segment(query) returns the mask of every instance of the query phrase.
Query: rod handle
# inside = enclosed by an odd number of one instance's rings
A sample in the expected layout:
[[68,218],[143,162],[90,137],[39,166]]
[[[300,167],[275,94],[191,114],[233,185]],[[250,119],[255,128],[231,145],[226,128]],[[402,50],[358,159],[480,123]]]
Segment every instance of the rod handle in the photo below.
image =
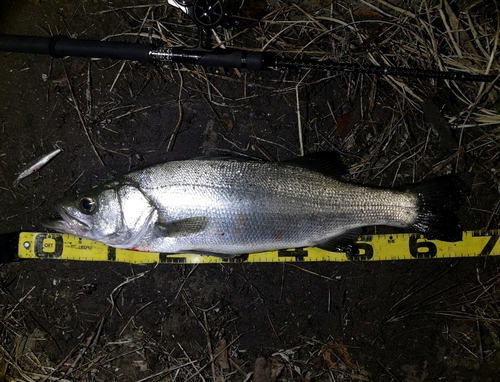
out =
[[143,62],[150,62],[151,60],[149,53],[151,49],[150,44],[143,44],[119,42],[70,39],[63,36],[44,37],[0,34],[0,51],[16,52],[23,53],[47,54],[53,57],[61,57],[70,56],[79,57],[102,58],[129,60]]
[[274,54],[265,52],[256,52],[239,50],[223,49],[212,50],[188,49],[181,47],[173,47],[171,50],[169,59],[173,62],[195,64],[210,67],[237,68],[244,68],[249,70],[258,71],[268,69],[274,65]]

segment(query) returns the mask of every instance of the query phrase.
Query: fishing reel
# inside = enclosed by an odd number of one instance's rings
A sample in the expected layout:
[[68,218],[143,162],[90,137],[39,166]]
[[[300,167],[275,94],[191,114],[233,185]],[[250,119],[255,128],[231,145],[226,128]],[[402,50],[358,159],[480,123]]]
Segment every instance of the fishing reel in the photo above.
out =
[[214,28],[220,25],[228,26],[227,18],[238,11],[242,7],[244,0],[168,0],[169,4],[178,8],[181,10],[191,18],[199,28],[204,29]]

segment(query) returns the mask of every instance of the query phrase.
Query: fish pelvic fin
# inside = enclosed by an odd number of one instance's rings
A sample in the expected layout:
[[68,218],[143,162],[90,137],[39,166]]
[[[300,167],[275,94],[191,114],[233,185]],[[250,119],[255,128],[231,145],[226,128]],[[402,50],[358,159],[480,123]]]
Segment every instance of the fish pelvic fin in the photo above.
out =
[[417,217],[411,228],[424,235],[429,239],[433,239],[453,242],[462,240],[462,229],[458,218],[455,213],[461,206],[465,200],[468,194],[467,188],[457,174],[450,174],[403,187],[404,190],[414,193],[418,196],[418,212]]
[[320,243],[314,244],[318,248],[332,252],[336,252],[352,254],[354,255],[359,253],[359,249],[356,247],[355,243],[362,232],[362,228],[354,228],[345,232],[340,235],[334,237]]

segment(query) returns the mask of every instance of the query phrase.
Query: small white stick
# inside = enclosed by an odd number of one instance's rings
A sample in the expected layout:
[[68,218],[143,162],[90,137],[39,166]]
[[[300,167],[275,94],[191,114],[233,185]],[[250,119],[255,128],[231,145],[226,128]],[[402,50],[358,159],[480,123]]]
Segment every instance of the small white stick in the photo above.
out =
[[300,80],[297,84],[295,89],[296,91],[296,103],[298,124],[298,128],[300,155],[301,157],[304,156],[303,137],[301,118],[300,106],[299,89],[302,82],[307,76],[309,74],[310,70],[307,71],[307,72]]
[[22,179],[34,173],[39,170],[45,165],[52,159],[62,151],[62,150],[63,149],[59,148],[44,156],[39,159],[27,169],[21,172],[13,183],[13,186],[16,187]]

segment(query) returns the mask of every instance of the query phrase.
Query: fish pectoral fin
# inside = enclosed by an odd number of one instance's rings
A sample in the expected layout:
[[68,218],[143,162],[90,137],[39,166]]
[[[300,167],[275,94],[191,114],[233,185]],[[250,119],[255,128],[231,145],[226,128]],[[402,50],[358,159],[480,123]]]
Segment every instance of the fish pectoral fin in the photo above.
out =
[[321,249],[333,252],[338,252],[352,254],[359,254],[359,250],[356,246],[355,243],[359,236],[362,230],[361,228],[356,228],[345,232],[342,234],[329,239],[321,243],[316,244],[315,246]]
[[167,223],[157,222],[155,225],[155,230],[158,236],[169,237],[180,237],[187,236],[202,232],[206,229],[209,219],[206,217],[194,217],[168,222]]

